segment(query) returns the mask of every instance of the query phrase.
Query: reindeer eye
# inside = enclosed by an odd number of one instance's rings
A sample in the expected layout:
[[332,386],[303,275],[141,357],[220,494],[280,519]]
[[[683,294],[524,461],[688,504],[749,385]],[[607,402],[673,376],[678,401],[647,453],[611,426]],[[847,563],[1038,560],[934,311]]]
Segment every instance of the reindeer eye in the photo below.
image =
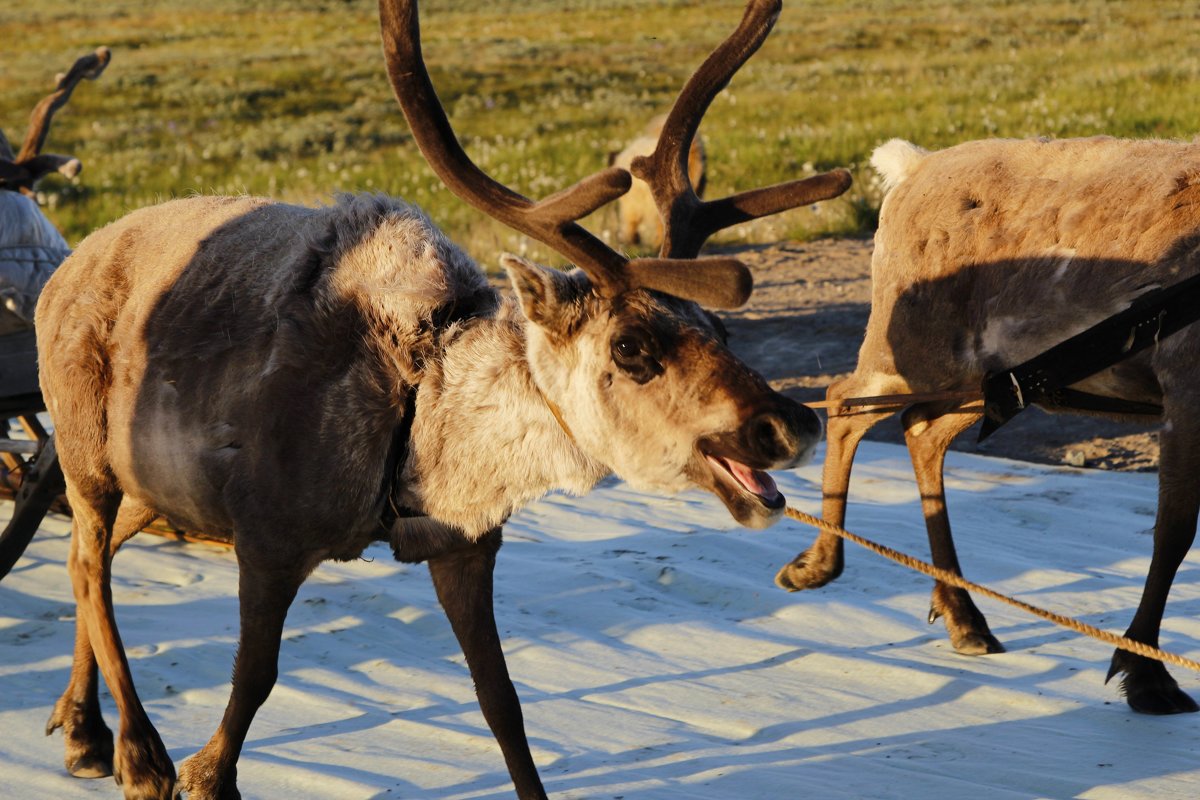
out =
[[628,336],[624,336],[615,340],[613,344],[614,354],[622,360],[630,360],[635,358],[641,354],[642,350],[641,343],[635,338]]
[[655,356],[654,342],[637,333],[624,333],[613,339],[611,346],[612,359],[619,369],[639,384],[643,384],[663,373],[664,369]]

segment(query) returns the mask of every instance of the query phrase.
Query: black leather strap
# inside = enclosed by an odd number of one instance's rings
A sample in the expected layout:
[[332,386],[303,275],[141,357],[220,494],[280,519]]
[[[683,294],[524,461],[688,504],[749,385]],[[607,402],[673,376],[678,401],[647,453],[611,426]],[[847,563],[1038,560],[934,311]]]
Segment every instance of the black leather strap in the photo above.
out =
[[1065,388],[1128,358],[1200,319],[1200,278],[1199,274],[1164,288],[1145,293],[1134,300],[1128,309],[1104,320],[1020,365],[988,374],[983,383],[985,417],[979,440],[984,439],[1026,407],[1035,404],[1066,409],[1092,410],[1134,415],[1159,415],[1163,409],[1155,405],[1079,392]]

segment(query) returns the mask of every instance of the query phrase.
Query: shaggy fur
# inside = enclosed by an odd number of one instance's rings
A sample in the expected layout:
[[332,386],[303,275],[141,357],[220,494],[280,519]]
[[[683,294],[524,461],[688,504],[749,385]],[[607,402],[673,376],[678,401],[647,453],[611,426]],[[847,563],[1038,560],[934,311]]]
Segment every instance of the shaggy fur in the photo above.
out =
[[[883,202],[872,264],[872,311],[855,373],[829,387],[828,400],[884,394],[978,389],[986,373],[1020,363],[1125,308],[1142,293],[1190,277],[1200,268],[1200,144],[1168,141],[1133,141],[1100,137],[1069,140],[992,140],[971,142],[931,154],[900,140],[881,146],[872,160],[892,188]],[[1160,502],[1153,559],[1145,595],[1127,635],[1142,642],[1156,643],[1167,592],[1178,565],[1193,541],[1200,498],[1200,426],[1194,420],[1194,398],[1200,397],[1200,328],[1191,327],[1073,387],[1084,391],[1163,406]],[[920,488],[935,564],[958,570],[944,499],[942,462],[952,438],[979,418],[979,412],[952,412],[954,403],[928,403],[907,408],[903,420]],[[860,414],[831,416],[824,479],[824,517],[842,524],[854,450],[865,431],[892,411],[869,408]],[[1117,652],[1112,673],[1124,672],[1126,697],[1136,710],[1158,713],[1197,710],[1158,662]],[[1002,650],[966,593],[938,584],[934,590],[931,617],[943,616],[956,649],[970,654]],[[838,576],[842,568],[842,544],[836,537],[823,533],[812,547],[783,569],[776,580],[787,589],[815,588]]]
[[[696,485],[716,493],[741,523],[758,528],[779,518],[783,501],[760,469],[789,467],[810,457],[820,432],[816,415],[775,393],[729,352],[713,319],[693,303],[637,289],[614,297],[597,294],[583,272],[561,273],[507,257],[516,300],[503,301],[478,268],[415,208],[383,196],[344,196],[327,208],[305,208],[253,198],[190,198],[135,212],[87,238],[47,285],[38,308],[41,379],[75,516],[70,570],[79,604],[75,668],[47,727],[64,729],[67,769],[80,776],[116,771],[129,797],[168,797],[179,787],[195,798],[233,795],[237,754],[255,710],[271,690],[284,615],[300,583],[321,560],[355,558],[374,539],[390,538],[399,559],[429,562],[435,587],[466,654],[484,710],[522,797],[542,796],[492,617],[490,580],[502,522],[518,507],[554,488],[582,494],[612,470],[638,485],[668,492]],[[184,764],[178,776],[136,696],[115,627],[106,577],[114,550],[155,515],[233,540],[241,569],[241,635],[229,712],[207,747]],[[97,663],[123,716],[115,745],[95,703]],[[390,531],[383,528],[386,511],[401,517]]]

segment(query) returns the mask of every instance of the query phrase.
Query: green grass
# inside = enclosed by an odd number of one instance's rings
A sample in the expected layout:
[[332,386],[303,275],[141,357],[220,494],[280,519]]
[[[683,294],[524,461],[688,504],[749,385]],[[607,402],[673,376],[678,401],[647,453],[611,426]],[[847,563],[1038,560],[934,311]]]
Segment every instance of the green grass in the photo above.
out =
[[[527,247],[520,237],[472,210],[441,188],[413,145],[382,69],[375,4],[370,0],[92,0],[39,0],[0,14],[0,40],[22,43],[0,56],[0,129],[19,142],[31,108],[75,57],[106,43],[114,61],[99,82],[83,84],[55,121],[46,150],[81,157],[86,171],[72,184],[53,177],[40,186],[46,211],[72,242],[134,208],[195,192],[267,194],[291,202],[317,203],[343,190],[385,191],[417,203],[485,265],[494,264],[496,252]],[[773,183],[838,166],[851,168],[856,185],[840,199],[729,230],[720,240],[757,242],[867,232],[874,225],[881,191],[866,162],[873,147],[896,135],[933,148],[984,136],[1093,135],[1191,137],[1200,129],[1200,13],[1193,2],[898,0],[791,0],[771,37],[713,105],[702,128],[709,152],[709,197]],[[426,0],[422,8],[426,58],[436,86],[464,145],[481,167],[522,193],[539,198],[606,165],[607,157],[671,102],[693,68],[737,25],[744,4],[736,0],[488,0]],[[616,227],[608,208],[587,222],[597,232]],[[541,247],[529,251],[553,262]]]

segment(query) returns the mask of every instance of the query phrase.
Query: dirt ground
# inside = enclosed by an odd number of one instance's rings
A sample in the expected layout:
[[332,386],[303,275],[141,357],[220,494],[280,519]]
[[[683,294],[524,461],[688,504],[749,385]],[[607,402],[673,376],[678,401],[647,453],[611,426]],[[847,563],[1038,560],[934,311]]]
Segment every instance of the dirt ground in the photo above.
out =
[[[869,314],[871,241],[850,239],[778,244],[737,250],[737,255],[752,269],[755,279],[755,292],[746,308],[721,314],[731,334],[730,346],[771,381],[773,387],[802,402],[822,399],[828,383],[853,371]],[[980,445],[976,444],[978,425],[958,437],[953,449],[1037,462],[1118,470],[1149,471],[1157,467],[1158,447],[1153,427],[1117,423],[1080,416],[1050,415],[1035,408],[1024,411]],[[903,442],[897,416],[877,425],[868,435],[871,440]]]

